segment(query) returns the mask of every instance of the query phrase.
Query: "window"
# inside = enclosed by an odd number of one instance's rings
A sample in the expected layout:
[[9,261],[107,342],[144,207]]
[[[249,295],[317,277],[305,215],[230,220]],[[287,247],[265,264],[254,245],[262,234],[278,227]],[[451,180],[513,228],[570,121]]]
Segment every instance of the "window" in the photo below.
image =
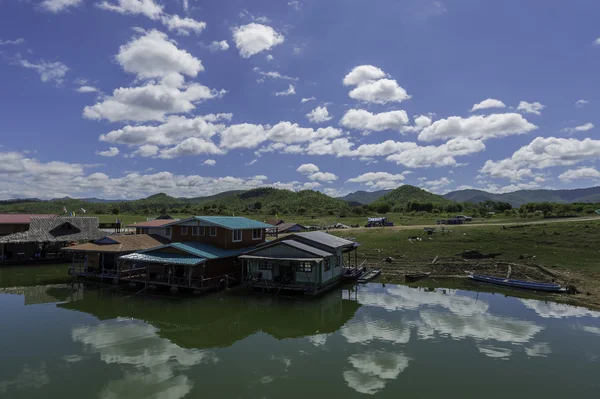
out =
[[271,262],[263,261],[259,261],[259,270],[271,270],[273,269],[273,265]]
[[192,229],[192,235],[194,236],[198,236],[199,234],[199,227],[197,226],[193,226]]
[[203,226],[199,227],[199,234],[200,236],[204,236],[205,234],[205,228],[206,227]]
[[298,262],[296,269],[296,271],[301,272],[308,272],[308,273],[312,272],[312,263],[310,262]]
[[258,240],[262,239],[262,229],[253,229],[252,232],[252,239],[254,240]]
[[242,230],[236,229],[238,230],[233,230],[233,242],[237,242],[242,241]]
[[141,230],[141,234],[148,234],[149,232],[149,228],[142,228]]
[[181,229],[181,235],[188,235],[188,227],[186,226],[182,226]]
[[324,268],[325,273],[331,269],[331,263],[329,258],[323,260]]
[[209,230],[210,236],[216,236],[217,234],[217,228],[213,226],[211,227],[210,228],[210,232]]
[[171,237],[172,231],[172,230],[170,227],[165,229],[165,234],[167,237]]

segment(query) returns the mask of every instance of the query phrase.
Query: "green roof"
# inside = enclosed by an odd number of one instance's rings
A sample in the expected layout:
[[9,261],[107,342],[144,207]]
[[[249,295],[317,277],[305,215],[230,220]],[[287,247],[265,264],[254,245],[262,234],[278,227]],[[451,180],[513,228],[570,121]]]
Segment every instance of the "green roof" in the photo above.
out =
[[178,265],[182,265],[193,266],[201,263],[207,260],[203,258],[195,256],[189,256],[177,254],[165,253],[158,252],[153,254],[145,253],[134,253],[122,256],[119,258],[122,259],[151,263],[165,263]]
[[238,256],[247,251],[255,247],[232,250],[226,250],[207,244],[200,242],[179,242],[166,245],[203,258],[210,259],[224,258],[229,257]]
[[187,219],[173,222],[168,225],[169,226],[191,221],[194,220],[205,223],[208,225],[213,225],[223,227],[229,229],[252,229],[273,228],[272,225],[244,217],[222,216],[197,216]]

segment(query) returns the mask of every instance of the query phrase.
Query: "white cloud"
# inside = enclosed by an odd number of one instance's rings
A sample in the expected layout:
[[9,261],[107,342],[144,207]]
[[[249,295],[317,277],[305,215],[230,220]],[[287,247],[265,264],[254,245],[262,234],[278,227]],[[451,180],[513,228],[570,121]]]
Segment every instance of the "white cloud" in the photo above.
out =
[[[84,110],[84,117],[91,119],[106,119],[112,122],[119,121],[135,121],[139,122],[155,120],[162,122],[167,114],[185,113],[193,110],[198,102],[222,96],[226,91],[217,91],[196,83],[185,85],[183,76],[176,74],[167,76],[157,83],[149,83],[143,86],[128,88],[119,88],[114,90],[111,96],[107,96],[98,103],[92,106],[86,106]],[[149,67],[148,72],[153,68]]]
[[292,0],[287,2],[288,6],[289,6],[295,10],[297,11],[300,10],[301,6],[301,3],[297,0]]
[[187,17],[182,18],[177,15],[165,15],[161,17],[162,23],[166,26],[169,31],[175,31],[177,35],[185,36],[189,36],[192,32],[196,34],[200,34],[206,27],[206,23],[202,21],[198,21],[191,18]]
[[333,117],[329,115],[328,108],[325,106],[321,107],[317,107],[307,114],[306,115],[306,116],[310,122],[315,123],[322,123],[331,120]]
[[96,6],[102,9],[130,15],[138,15],[140,14],[154,20],[158,19],[161,15],[163,11],[162,5],[158,5],[152,0],[117,0],[116,4],[108,1],[104,1],[101,3],[97,3]]
[[424,129],[432,124],[432,120],[431,117],[423,115],[419,115],[414,118],[414,126],[403,126],[400,130],[404,133],[410,132],[415,133],[421,132]]
[[255,148],[260,144],[266,140],[266,131],[262,125],[257,125],[245,123],[230,126],[220,133],[221,138],[220,147],[229,149],[242,148]]
[[442,178],[435,180],[429,180],[421,184],[423,184],[430,191],[436,193],[440,193],[443,191],[443,187],[450,185],[453,181],[449,179],[446,177],[442,177]]
[[97,92],[99,91],[96,87],[85,85],[86,86],[82,86],[76,89],[77,92],[82,93],[88,93]]
[[467,155],[483,151],[485,147],[484,143],[480,140],[473,140],[462,138],[457,138],[448,141],[448,142],[439,146],[427,146],[423,147],[419,146],[406,150],[398,154],[389,155],[386,159],[411,168],[427,167],[432,166],[455,166],[457,163],[454,157]]
[[214,41],[210,44],[209,49],[214,52],[219,51],[225,51],[229,49],[229,45],[226,40],[221,40],[223,41]]
[[212,159],[208,159],[204,161],[203,164],[208,166],[212,166],[216,165],[216,160]]
[[196,137],[190,137],[181,142],[174,147],[160,150],[159,158],[170,159],[185,156],[201,155],[202,154],[219,155],[225,152],[215,145],[212,141]]
[[26,68],[35,70],[40,74],[40,78],[42,82],[54,81],[57,84],[62,84],[64,76],[65,76],[69,69],[66,65],[61,62],[50,62],[42,61],[38,63],[32,63],[26,60],[20,59],[19,61],[20,65]]
[[517,111],[521,111],[527,113],[533,113],[531,114],[541,115],[541,112],[545,107],[546,106],[538,102],[529,103],[525,101],[521,101],[517,107]]
[[155,145],[154,145],[146,144],[148,145],[143,145],[138,148],[137,150],[132,153],[133,156],[137,155],[143,157],[153,157],[157,155],[159,151],[159,147]]
[[[276,71],[264,71],[258,67],[256,67],[252,70],[262,76],[264,78],[280,79],[287,80],[297,81],[298,79],[299,78],[283,75]],[[261,79],[262,82],[265,79]]]
[[406,171],[399,174],[393,174],[386,172],[368,172],[347,180],[346,183],[359,183],[363,184],[368,187],[375,189],[391,189],[396,188],[402,185],[404,180],[406,179],[406,175],[411,172]]
[[40,3],[40,6],[45,10],[54,13],[58,13],[67,9],[73,7],[79,6],[82,2],[82,0],[45,0]]
[[379,68],[371,65],[362,65],[356,67],[343,78],[343,84],[347,86],[351,85],[356,86],[368,82],[376,80],[381,79],[387,76],[385,72]]
[[600,171],[592,167],[585,167],[583,168],[575,169],[571,169],[564,172],[558,176],[559,179],[566,182],[574,180],[583,179],[589,179],[600,180]]
[[244,58],[248,58],[251,56],[270,49],[284,42],[284,36],[276,31],[271,27],[266,25],[254,23],[250,23],[233,29],[233,37],[240,54]]
[[471,112],[473,112],[479,110],[493,108],[505,108],[506,106],[502,101],[495,99],[489,98],[485,100],[484,100],[479,103],[473,105]]
[[329,183],[334,181],[338,179],[338,178],[335,174],[328,172],[315,172],[317,173],[310,174],[308,177],[310,180],[323,182],[327,182]]
[[368,131],[401,130],[403,126],[407,124],[409,120],[407,113],[403,110],[392,111],[375,114],[365,110],[359,109],[349,109],[340,121],[341,125],[347,128]]
[[142,145],[147,144],[161,146],[166,146],[173,145],[189,137],[195,137],[208,139],[220,131],[225,130],[225,125],[219,124],[213,124],[210,120],[217,121],[220,115],[231,116],[231,114],[211,114],[188,119],[182,116],[171,116],[167,118],[165,123],[155,126],[143,125],[127,126],[100,136],[100,141],[112,143],[117,143],[129,145]]
[[600,37],[598,38],[594,41],[595,46],[596,45],[600,45]]
[[505,113],[507,114],[478,115],[465,118],[455,116],[436,121],[431,125],[423,129],[417,138],[424,141],[432,141],[451,138],[487,139],[527,133],[537,129],[537,126],[529,122],[519,114],[513,113]]
[[302,103],[306,103],[307,102],[316,100],[316,99],[313,95],[313,97],[306,98],[302,98],[301,101]]
[[349,96],[354,99],[371,103],[384,104],[388,102],[400,102],[408,99],[411,97],[395,80],[384,78],[387,76],[384,71],[377,67],[370,65],[362,65],[355,68],[343,78],[343,83],[347,86],[351,85],[356,87],[350,91]]
[[156,30],[148,31],[144,36],[134,39],[128,43],[120,47],[119,52],[115,58],[126,72],[137,74],[138,78],[143,78],[164,77],[170,74],[178,73],[193,77],[205,69],[200,60],[184,50],[179,49],[174,42],[170,41],[167,35]]
[[558,166],[570,166],[588,160],[597,160],[600,156],[600,141],[588,138],[581,140],[570,138],[542,137],[537,137],[529,144],[520,148],[511,157],[498,161],[487,160],[481,170],[482,173],[498,178],[507,178],[513,180],[521,180],[525,177],[531,177],[532,173],[531,169],[543,169]]
[[325,139],[332,139],[341,136],[342,132],[338,129],[331,127],[319,128],[315,130],[311,128],[304,128],[295,123],[287,122],[280,122],[268,130],[267,138],[272,141],[288,144],[307,142],[314,140]]
[[571,134],[575,133],[588,131],[594,128],[594,127],[593,123],[586,123],[586,124],[574,127],[561,129],[563,130],[560,130],[565,133]]
[[354,369],[344,371],[343,374],[344,379],[349,387],[360,393],[365,394],[373,395],[385,388],[386,384],[391,381],[396,379],[409,365],[409,363],[412,359],[401,353],[395,353],[383,350],[351,355],[348,360]]
[[291,84],[290,84],[287,90],[275,93],[276,96],[285,96],[294,95],[296,94],[295,87]]
[[580,108],[584,106],[590,102],[584,99],[579,99],[581,100],[577,100],[575,104],[576,106],[576,107]]
[[113,157],[119,154],[119,152],[118,148],[114,147],[109,147],[109,150],[96,152],[96,154],[97,154],[104,157]]
[[310,163],[306,164],[303,164],[298,167],[296,171],[303,174],[310,174],[314,173],[319,172],[319,168],[314,164]]
[[270,62],[270,61],[274,60],[274,56],[270,54],[269,54],[265,56],[266,60]]
[[24,43],[25,40],[22,38],[17,38],[19,39],[9,40],[4,40],[0,39],[0,46],[5,45],[18,45]]

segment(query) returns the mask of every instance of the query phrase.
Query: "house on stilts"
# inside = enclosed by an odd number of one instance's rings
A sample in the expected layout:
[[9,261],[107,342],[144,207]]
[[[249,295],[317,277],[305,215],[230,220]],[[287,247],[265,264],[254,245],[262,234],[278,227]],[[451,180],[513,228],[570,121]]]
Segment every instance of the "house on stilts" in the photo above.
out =
[[[354,263],[357,263],[357,249],[360,244],[322,232],[295,233],[269,242],[255,249],[246,252],[238,258],[243,261],[244,279],[245,285],[271,292],[277,292],[281,290],[302,292],[306,294],[315,295],[328,290],[339,284],[344,266],[349,266],[354,254]],[[344,255],[348,255],[348,263],[344,261]]]

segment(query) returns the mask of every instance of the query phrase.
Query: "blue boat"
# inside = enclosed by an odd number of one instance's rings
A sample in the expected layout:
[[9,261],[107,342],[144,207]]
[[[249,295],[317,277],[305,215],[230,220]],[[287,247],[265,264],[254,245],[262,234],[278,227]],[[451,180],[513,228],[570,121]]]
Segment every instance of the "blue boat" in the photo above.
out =
[[550,292],[565,292],[566,289],[557,284],[549,283],[533,282],[497,277],[490,276],[477,274],[473,274],[468,276],[470,279],[481,282],[498,285],[531,290]]

